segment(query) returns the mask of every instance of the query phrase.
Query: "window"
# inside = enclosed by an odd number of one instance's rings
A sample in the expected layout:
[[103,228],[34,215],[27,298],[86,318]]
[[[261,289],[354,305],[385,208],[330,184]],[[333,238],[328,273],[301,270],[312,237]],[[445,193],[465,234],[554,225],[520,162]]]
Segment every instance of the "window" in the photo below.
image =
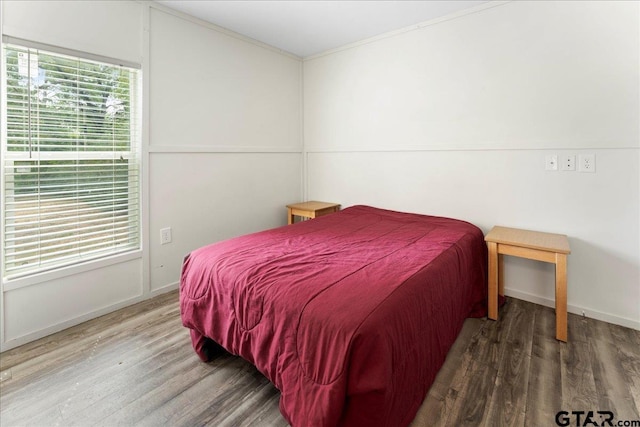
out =
[[11,44],[3,44],[3,100],[2,159],[2,218],[3,278],[10,279],[120,253],[140,249],[139,112],[138,101],[139,71],[135,69]]

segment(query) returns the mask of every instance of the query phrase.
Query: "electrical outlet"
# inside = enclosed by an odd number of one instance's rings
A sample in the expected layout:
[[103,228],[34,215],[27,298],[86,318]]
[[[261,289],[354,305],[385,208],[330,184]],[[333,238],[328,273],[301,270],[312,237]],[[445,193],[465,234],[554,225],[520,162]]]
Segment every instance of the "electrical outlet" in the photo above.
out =
[[545,158],[545,170],[550,171],[557,171],[558,169],[558,160],[557,155],[546,155]]
[[576,156],[574,155],[566,155],[561,157],[561,170],[566,171],[575,171],[576,167]]
[[580,154],[579,157],[579,172],[595,173],[596,167],[595,154]]
[[160,241],[161,245],[167,244],[172,242],[172,234],[171,229],[172,228],[168,227],[160,230]]

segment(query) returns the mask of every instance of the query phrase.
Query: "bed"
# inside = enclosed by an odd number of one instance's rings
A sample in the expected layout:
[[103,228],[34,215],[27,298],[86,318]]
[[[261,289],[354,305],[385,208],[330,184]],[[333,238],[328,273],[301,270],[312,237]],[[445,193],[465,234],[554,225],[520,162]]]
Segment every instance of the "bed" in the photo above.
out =
[[208,361],[219,347],[252,363],[281,391],[280,411],[292,426],[402,426],[410,424],[467,317],[480,317],[486,314],[487,252],[482,231],[470,223],[454,219],[391,211],[367,206],[355,206],[315,219],[239,237],[200,248],[185,257],[181,274],[180,299],[182,322],[190,331],[193,348],[203,361]]

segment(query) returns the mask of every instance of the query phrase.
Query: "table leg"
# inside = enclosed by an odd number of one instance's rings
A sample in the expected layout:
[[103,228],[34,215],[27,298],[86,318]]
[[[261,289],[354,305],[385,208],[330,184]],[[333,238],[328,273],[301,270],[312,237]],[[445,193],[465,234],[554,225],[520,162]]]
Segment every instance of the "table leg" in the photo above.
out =
[[488,248],[488,319],[498,320],[498,288],[499,276],[497,243],[493,242],[487,242]]
[[566,254],[556,254],[556,294],[555,298],[556,312],[556,339],[560,341],[567,342],[567,259]]
[[503,296],[505,295],[504,286],[504,257],[503,255],[498,253],[498,271],[497,275],[498,287],[498,294],[499,296]]
[[292,213],[292,209],[290,208],[288,208],[288,225],[290,225],[294,223],[294,215]]

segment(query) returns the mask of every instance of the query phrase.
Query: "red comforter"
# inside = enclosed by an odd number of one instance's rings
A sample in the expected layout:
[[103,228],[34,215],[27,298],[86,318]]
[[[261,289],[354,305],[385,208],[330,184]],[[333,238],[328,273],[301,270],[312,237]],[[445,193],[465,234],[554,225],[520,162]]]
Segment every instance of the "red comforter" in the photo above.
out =
[[194,348],[203,360],[207,359],[205,348],[207,337],[255,365],[281,392],[280,409],[285,418],[294,426],[405,426],[412,421],[459,331],[465,318],[485,315],[486,289],[486,248],[481,230],[464,221],[383,210],[365,206],[355,206],[334,214],[213,244],[194,251],[185,259],[181,276],[180,299],[183,324],[190,329]]

